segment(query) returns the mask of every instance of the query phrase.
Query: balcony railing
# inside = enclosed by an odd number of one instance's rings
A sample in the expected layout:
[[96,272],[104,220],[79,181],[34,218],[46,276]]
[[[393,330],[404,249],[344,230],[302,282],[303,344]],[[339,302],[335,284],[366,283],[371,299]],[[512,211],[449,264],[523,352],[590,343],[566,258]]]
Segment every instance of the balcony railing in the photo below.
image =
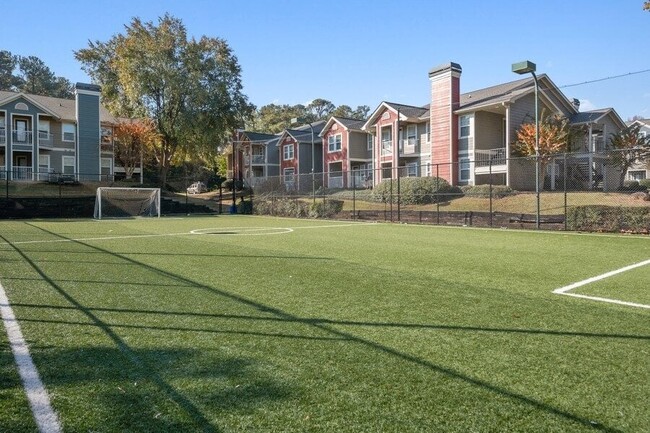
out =
[[258,155],[256,154],[252,156],[252,164],[264,164],[265,162],[265,157],[262,153],[262,155]]
[[474,151],[474,161],[476,167],[484,167],[500,165],[506,165],[506,147],[503,148],[492,149],[486,150],[478,150],[478,149]]
[[53,147],[54,141],[54,135],[48,132],[43,131],[39,131],[38,134],[38,142],[40,147],[46,147],[50,148]]
[[13,167],[12,170],[12,179],[15,180],[20,180],[24,181],[27,180],[32,180],[33,175],[33,171],[31,167]]
[[33,139],[32,135],[33,135],[31,131],[13,131],[12,134],[12,143],[17,144],[26,144],[30,145],[33,144]]
[[419,153],[418,150],[418,139],[414,137],[410,138],[400,140],[400,153],[403,154],[414,154]]
[[101,143],[100,146],[100,151],[106,153],[112,153],[114,149],[114,147],[112,143]]
[[328,179],[328,188],[343,188],[343,178],[340,172],[336,174],[338,175],[337,176],[331,175]]
[[6,144],[6,129],[4,128],[0,128],[0,145],[5,144]]

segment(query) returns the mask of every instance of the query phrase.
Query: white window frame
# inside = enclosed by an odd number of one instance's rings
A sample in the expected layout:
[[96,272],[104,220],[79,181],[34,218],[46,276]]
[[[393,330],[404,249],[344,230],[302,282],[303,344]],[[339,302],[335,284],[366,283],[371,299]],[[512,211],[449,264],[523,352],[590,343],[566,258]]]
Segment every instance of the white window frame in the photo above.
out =
[[414,143],[417,143],[417,125],[415,124],[408,124],[406,128],[406,138],[407,144],[411,137],[414,141]]
[[370,133],[368,134],[367,135],[367,149],[368,151],[372,151],[373,149],[374,139],[374,135]]
[[[61,128],[62,134],[62,138],[61,138],[63,142],[73,142],[73,144],[76,140],[76,125],[73,123],[65,122],[63,123],[62,124],[62,130]],[[66,139],[66,133],[71,134],[69,133],[73,134],[71,141],[70,139]],[[70,127],[71,126],[73,130],[72,132],[68,131],[66,131],[66,126]]]
[[38,180],[49,180],[49,174],[51,166],[51,159],[49,154],[38,154]]
[[418,175],[418,163],[416,162],[411,162],[406,164],[406,177],[417,177]]
[[628,178],[628,180],[645,180],[646,178],[646,171],[644,170],[629,170],[627,174]]
[[[459,181],[462,182],[470,182],[471,178],[471,162],[469,157],[462,157],[460,158],[459,159],[458,173]],[[463,177],[463,171],[467,171],[467,177]]]
[[283,146],[283,159],[284,161],[293,160],[294,158],[294,144],[286,144],[284,145]]
[[[472,136],[471,125],[472,127],[472,120],[473,116],[469,115],[463,115],[459,117],[459,138],[468,138]],[[463,128],[467,128],[466,129],[467,134],[463,134]],[[466,120],[466,123],[463,121]]]
[[[62,173],[65,174],[75,174],[76,169],[75,158],[74,156],[68,156],[64,155],[63,157],[62,155]],[[67,173],[65,169],[67,168],[65,167],[72,167],[72,173]]]
[[432,173],[432,166],[430,162],[427,162],[425,166],[425,175],[426,177],[430,177]]
[[342,134],[338,133],[340,134],[330,135],[328,138],[328,152],[337,152],[341,151],[342,147]]

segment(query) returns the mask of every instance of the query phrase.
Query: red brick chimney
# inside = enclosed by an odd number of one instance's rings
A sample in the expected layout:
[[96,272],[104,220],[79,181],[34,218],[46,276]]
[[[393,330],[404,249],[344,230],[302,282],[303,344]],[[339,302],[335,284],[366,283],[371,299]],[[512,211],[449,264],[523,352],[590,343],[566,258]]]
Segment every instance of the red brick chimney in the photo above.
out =
[[432,175],[438,174],[441,178],[445,179],[454,186],[458,183],[458,116],[453,113],[459,107],[460,91],[460,76],[463,70],[459,64],[450,62],[431,69],[429,75],[431,86],[430,123],[432,164]]

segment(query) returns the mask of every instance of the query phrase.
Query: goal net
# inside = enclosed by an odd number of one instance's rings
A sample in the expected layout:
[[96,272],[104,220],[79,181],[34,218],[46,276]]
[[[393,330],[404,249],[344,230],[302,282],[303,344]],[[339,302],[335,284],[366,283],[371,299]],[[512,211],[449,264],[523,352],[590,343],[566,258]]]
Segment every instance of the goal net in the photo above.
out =
[[160,188],[131,188],[109,187],[97,187],[94,211],[94,219],[111,218],[125,218],[138,216],[155,217],[160,217]]

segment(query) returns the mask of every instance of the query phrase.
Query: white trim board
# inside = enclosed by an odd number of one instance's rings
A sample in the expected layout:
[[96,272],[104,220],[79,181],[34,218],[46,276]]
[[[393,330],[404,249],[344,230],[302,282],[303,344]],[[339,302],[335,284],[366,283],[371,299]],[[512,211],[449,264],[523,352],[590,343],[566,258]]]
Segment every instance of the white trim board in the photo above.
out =
[[650,305],[629,302],[615,299],[569,293],[572,290],[579,287],[608,278],[612,276],[638,268],[643,266],[650,265],[650,259],[615,270],[593,277],[553,290],[553,294],[557,294],[596,301],[628,306],[639,308],[650,309]]

